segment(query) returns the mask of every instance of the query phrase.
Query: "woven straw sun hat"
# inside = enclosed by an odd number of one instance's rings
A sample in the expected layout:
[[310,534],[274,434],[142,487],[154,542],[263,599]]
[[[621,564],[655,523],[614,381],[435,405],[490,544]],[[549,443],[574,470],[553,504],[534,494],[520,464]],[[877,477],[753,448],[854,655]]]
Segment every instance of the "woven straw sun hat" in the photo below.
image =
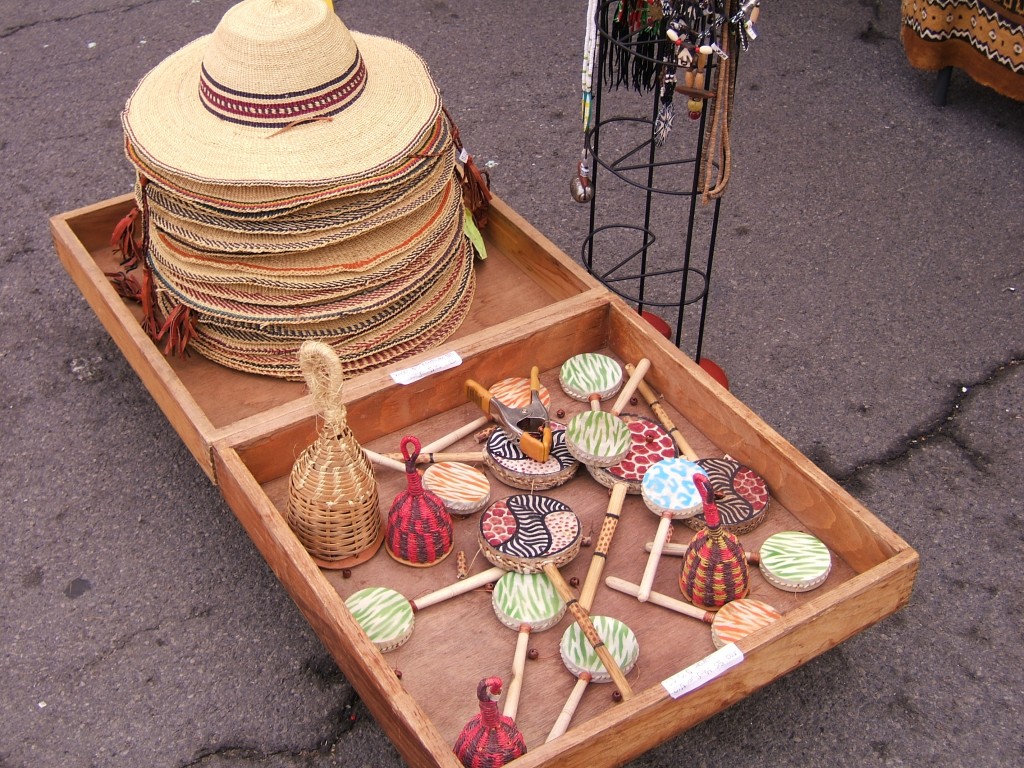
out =
[[176,178],[215,184],[252,184],[295,187],[337,184],[384,176],[407,161],[436,129],[441,108],[440,95],[422,59],[408,47],[394,40],[349,31],[323,0],[245,0],[229,9],[212,34],[202,37],[166,58],[144,77],[126,104],[121,118],[130,150],[147,164]]

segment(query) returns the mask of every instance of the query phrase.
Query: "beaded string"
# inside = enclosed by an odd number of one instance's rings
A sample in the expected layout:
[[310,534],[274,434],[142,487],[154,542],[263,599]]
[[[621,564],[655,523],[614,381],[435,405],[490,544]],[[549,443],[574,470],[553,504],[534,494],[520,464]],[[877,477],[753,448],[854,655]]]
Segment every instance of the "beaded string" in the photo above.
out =
[[593,75],[598,41],[597,20],[598,0],[588,0],[588,5],[584,41],[584,47],[581,74],[582,93],[581,106],[581,113],[584,141],[576,177],[572,180],[571,191],[573,198],[578,202],[588,202],[593,193],[591,185],[592,175],[590,154],[585,145],[585,138],[591,126],[591,109],[593,101]]
[[582,67],[582,95],[581,114],[584,133],[590,129],[591,109],[593,98],[593,75],[597,44],[597,14],[598,0],[588,0]]

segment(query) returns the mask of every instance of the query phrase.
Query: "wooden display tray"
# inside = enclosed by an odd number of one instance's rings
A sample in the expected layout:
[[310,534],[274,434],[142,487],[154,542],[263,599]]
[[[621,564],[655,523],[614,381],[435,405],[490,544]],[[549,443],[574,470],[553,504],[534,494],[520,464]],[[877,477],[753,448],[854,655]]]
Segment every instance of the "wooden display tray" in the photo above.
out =
[[[439,350],[456,349],[464,363],[407,386],[395,384],[384,369],[353,378],[344,387],[350,425],[361,444],[381,452],[395,452],[403,435],[414,434],[427,443],[480,415],[464,398],[463,381],[472,377],[486,386],[501,378],[524,375],[536,364],[553,398],[552,411],[563,408],[568,416],[586,406],[566,399],[556,379],[562,361],[581,351],[602,351],[624,362],[651,359],[647,381],[662,394],[671,416],[699,455],[730,455],[761,472],[773,493],[772,510],[764,524],[740,538],[749,550],[779,530],[804,530],[820,538],[833,553],[833,570],[824,585],[808,593],[781,592],[752,570],[752,594],[782,610],[783,618],[738,642],[744,660],[680,699],[672,698],[661,682],[714,652],[707,625],[602,587],[592,612],[622,619],[638,636],[641,658],[629,677],[635,696],[615,703],[609,685],[591,684],[566,734],[546,744],[544,740],[575,682],[560,660],[557,643],[571,619],[530,639],[540,658],[527,663],[518,719],[530,751],[511,766],[604,766],[620,764],[707,718],[897,610],[909,600],[918,565],[918,553],[615,297],[500,203],[486,236],[493,245],[469,325]],[[392,654],[380,654],[346,609],[344,598],[364,586],[388,586],[412,598],[455,581],[455,557],[429,569],[398,565],[383,550],[348,573],[318,569],[283,519],[293,458],[316,436],[316,417],[300,386],[234,373],[201,359],[166,361],[138,329],[137,318],[105,283],[109,229],[131,202],[122,198],[53,219],[56,247],[68,270],[165,412],[204,466],[266,560],[405,760],[412,766],[459,766],[451,748],[462,725],[477,712],[476,683],[488,675],[509,679],[516,634],[497,622],[486,591],[473,592],[418,612],[412,639]],[[647,558],[642,545],[652,538],[658,522],[638,496],[628,496],[604,573],[639,583]],[[596,540],[609,494],[581,468],[572,481],[544,493],[569,503]],[[476,551],[477,517],[456,521],[456,546],[472,560],[471,573],[490,566]],[[514,320],[488,324],[500,302],[528,294],[536,301]],[[401,472],[378,469],[383,512],[406,482]],[[679,560],[665,556],[654,589],[676,597]],[[586,547],[562,572],[583,579],[591,557]],[[491,476],[492,500],[518,493]],[[685,542],[693,532],[676,522],[675,540]],[[466,437],[453,450],[479,449],[473,437]],[[651,415],[643,400],[626,410]],[[488,271],[501,276],[488,287]]]
[[[215,482],[211,446],[229,434],[287,413],[304,396],[304,384],[230,370],[194,354],[184,358],[164,356],[140,328],[141,310],[137,304],[122,300],[103,273],[119,271],[118,262],[110,246],[111,232],[118,221],[135,205],[133,196],[129,194],[52,217],[49,225],[62,264],[188,448]],[[499,199],[494,198],[485,238],[489,258],[476,264],[477,287],[471,311],[461,327],[443,346],[396,364],[388,370],[406,367],[446,351],[486,345],[489,330],[508,317],[511,324],[535,324],[545,308],[568,298],[602,290],[600,284],[567,257],[551,258],[559,249]],[[346,386],[360,392],[359,377]],[[369,376],[367,383],[374,387],[380,376]]]

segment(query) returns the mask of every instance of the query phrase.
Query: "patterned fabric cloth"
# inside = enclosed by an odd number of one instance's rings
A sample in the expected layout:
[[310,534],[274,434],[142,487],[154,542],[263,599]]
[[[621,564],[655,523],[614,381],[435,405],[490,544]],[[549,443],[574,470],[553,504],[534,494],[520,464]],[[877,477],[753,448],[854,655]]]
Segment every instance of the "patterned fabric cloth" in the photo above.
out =
[[951,66],[961,69],[978,82],[1016,100],[1024,101],[1024,0],[902,0],[902,41],[910,64],[916,68],[934,71]]

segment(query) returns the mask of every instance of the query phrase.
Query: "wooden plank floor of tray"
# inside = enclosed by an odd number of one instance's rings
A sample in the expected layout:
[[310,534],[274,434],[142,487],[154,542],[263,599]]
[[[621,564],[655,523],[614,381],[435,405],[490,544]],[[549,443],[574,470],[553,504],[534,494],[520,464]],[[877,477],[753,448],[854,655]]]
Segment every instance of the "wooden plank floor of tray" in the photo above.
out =
[[[453,743],[462,726],[477,710],[475,691],[479,679],[495,674],[509,681],[517,633],[501,625],[492,610],[489,592],[482,589],[417,612],[412,639],[384,658],[401,673],[402,686],[420,703],[444,738]],[[600,586],[591,613],[612,616],[626,623],[635,632],[641,648],[638,663],[628,677],[635,691],[647,689],[714,651],[709,625]],[[530,646],[538,651],[538,658],[527,663],[517,721],[530,746],[542,744],[576,681],[559,658],[559,640],[572,621],[568,613],[555,628],[531,635]],[[431,568],[414,568],[395,563],[382,548],[372,560],[352,569],[347,579],[338,570],[324,573],[343,598],[366,586],[387,586],[412,599],[457,581],[454,556]],[[653,539],[659,521],[638,495],[628,495],[604,572],[639,584],[647,561],[644,543]],[[582,468],[566,485],[539,492],[565,502],[579,515],[584,533],[598,537],[609,493]],[[369,443],[365,446],[379,452],[395,452],[404,434],[414,434],[425,444],[476,418],[480,413],[468,404]],[[756,567],[751,567],[751,596],[763,600],[784,613],[846,581],[855,571],[834,555],[833,569],[826,583],[811,593],[797,594],[782,591],[765,582]],[[740,540],[753,551],[773,532],[806,528],[775,499],[765,522]],[[492,566],[478,550],[476,534],[480,514],[455,520],[456,549],[464,551],[474,574]],[[616,705],[612,698],[613,684],[590,684],[573,719],[572,728]],[[676,582],[681,564],[678,557],[662,556],[654,590],[682,599]],[[541,379],[552,395],[551,410],[564,409],[567,417],[588,407],[565,396],[558,383],[557,370],[544,371]],[[382,512],[406,485],[404,473],[377,468]],[[699,456],[722,456],[721,452],[671,408],[669,413]],[[566,578],[585,578],[593,550],[583,547],[574,561],[561,569]],[[287,476],[264,484],[265,492],[280,511],[287,508]],[[507,486],[488,472],[492,501],[526,491]],[[674,541],[687,542],[694,532],[682,522],[674,523]],[[476,451],[482,446],[468,436],[449,450]],[[644,402],[624,410],[654,418]]]

